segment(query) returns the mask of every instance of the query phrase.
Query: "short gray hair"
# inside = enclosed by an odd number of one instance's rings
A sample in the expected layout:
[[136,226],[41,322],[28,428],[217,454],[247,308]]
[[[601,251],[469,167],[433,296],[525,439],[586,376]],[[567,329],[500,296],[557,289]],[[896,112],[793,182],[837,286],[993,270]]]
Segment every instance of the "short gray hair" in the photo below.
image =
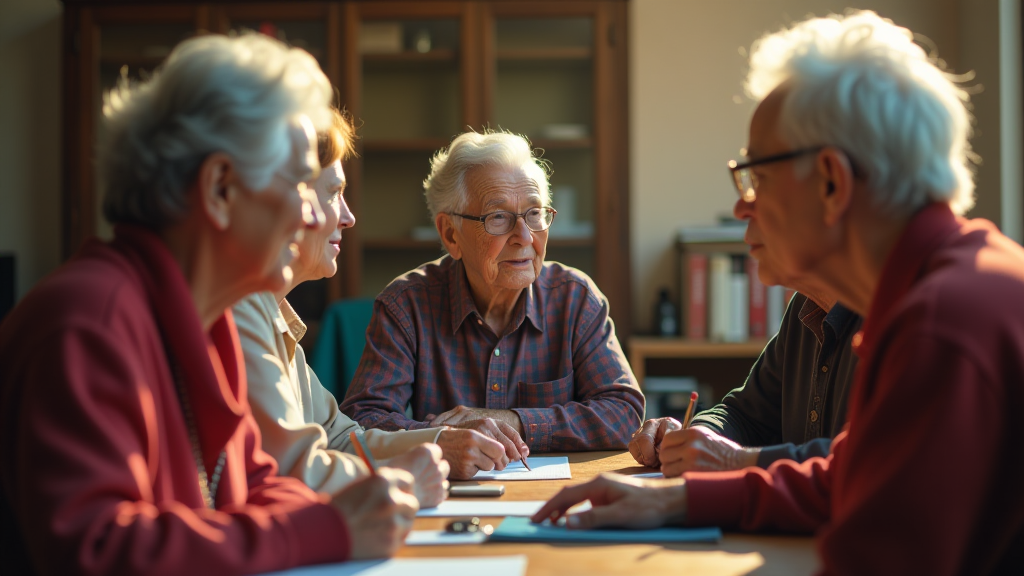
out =
[[431,160],[431,173],[423,182],[427,205],[433,219],[440,213],[455,213],[463,211],[469,200],[464,180],[467,172],[474,167],[489,166],[512,168],[521,168],[535,180],[546,205],[551,202],[548,178],[550,174],[549,163],[539,157],[525,137],[508,132],[487,130],[483,134],[472,131],[457,136],[446,149],[437,152]]
[[960,215],[974,205],[972,161],[976,159],[969,142],[971,131],[968,94],[956,84],[957,79],[939,67],[944,65],[930,56],[914,42],[913,33],[870,11],[852,11],[845,15],[810,19],[757,40],[752,47],[746,87],[750,95],[759,101],[784,83],[786,91],[779,118],[780,137],[797,148],[829,144],[845,151],[876,194],[876,205],[907,216],[931,201],[945,202]]
[[330,124],[329,105],[332,95],[330,83],[310,54],[260,34],[247,33],[236,36],[204,35],[181,42],[149,80],[131,85],[125,78],[104,97],[105,131],[98,150],[99,174],[105,190],[103,213],[111,223],[133,223],[157,230],[180,219],[187,210],[187,190],[206,156],[219,151],[230,156],[247,187],[263,190],[290,155],[292,143],[286,132],[295,115],[307,114],[319,130]]

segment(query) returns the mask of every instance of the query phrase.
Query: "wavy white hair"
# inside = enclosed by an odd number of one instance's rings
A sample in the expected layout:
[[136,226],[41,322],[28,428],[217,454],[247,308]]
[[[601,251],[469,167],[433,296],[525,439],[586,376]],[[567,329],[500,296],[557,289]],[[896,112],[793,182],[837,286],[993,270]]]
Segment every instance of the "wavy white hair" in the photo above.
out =
[[255,190],[266,188],[274,174],[291,155],[291,140],[287,135],[288,124],[298,114],[308,115],[318,130],[329,126],[332,90],[328,80],[310,54],[260,34],[248,33],[237,36],[204,35],[181,42],[149,80],[132,85],[125,78],[105,96],[104,111],[106,132],[98,151],[99,170],[105,190],[103,212],[111,223],[127,222],[158,229],[179,219],[187,211],[186,191],[203,160],[214,151],[229,154],[246,185]]
[[855,11],[843,16],[810,19],[757,40],[752,46],[746,88],[750,96],[759,101],[784,83],[786,92],[779,116],[780,136],[791,146],[833,145],[845,151],[864,175],[880,206],[906,216],[931,201],[947,202],[956,213],[962,214],[974,205],[974,185],[971,161],[976,159],[969,142],[972,130],[968,94],[957,85],[958,78],[943,70],[944,63],[931,57],[913,41],[913,33],[870,11]]
[[451,213],[462,212],[470,200],[465,185],[465,173],[476,166],[491,166],[507,168],[521,168],[536,181],[545,205],[551,205],[548,176],[550,172],[549,163],[537,156],[526,138],[506,131],[487,131],[483,133],[467,132],[456,137],[447,148],[437,152],[431,160],[431,174],[423,181],[426,203],[433,219],[440,213]]

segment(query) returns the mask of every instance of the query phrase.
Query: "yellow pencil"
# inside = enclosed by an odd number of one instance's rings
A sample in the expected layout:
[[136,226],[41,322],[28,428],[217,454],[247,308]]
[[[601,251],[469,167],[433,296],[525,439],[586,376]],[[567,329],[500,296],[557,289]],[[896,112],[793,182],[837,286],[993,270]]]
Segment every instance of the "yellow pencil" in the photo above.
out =
[[350,431],[350,438],[355,449],[359,457],[362,459],[369,469],[372,475],[377,475],[377,464],[365,442],[362,435],[354,431]]
[[691,419],[693,415],[696,402],[698,398],[698,393],[695,391],[691,393],[689,404],[682,424],[683,430],[689,427]]

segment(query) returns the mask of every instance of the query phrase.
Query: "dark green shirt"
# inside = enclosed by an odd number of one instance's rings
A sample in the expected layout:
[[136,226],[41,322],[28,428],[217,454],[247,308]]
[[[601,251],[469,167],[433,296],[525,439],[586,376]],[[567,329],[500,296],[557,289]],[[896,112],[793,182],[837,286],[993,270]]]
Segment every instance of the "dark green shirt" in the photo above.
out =
[[757,466],[766,467],[778,459],[789,459],[801,462],[815,456],[827,456],[831,441],[842,429],[846,420],[847,399],[852,385],[857,359],[852,350],[851,339],[860,329],[863,318],[837,303],[828,313],[802,294],[796,294],[790,302],[778,334],[771,339],[753,366],[744,385],[728,393],[718,405],[697,415],[692,424],[705,426],[744,446],[762,447]]

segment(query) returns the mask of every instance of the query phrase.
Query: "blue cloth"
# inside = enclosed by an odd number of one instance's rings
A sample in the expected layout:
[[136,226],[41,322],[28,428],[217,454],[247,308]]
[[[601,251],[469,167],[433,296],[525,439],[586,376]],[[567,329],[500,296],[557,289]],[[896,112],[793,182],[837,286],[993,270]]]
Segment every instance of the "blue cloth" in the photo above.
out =
[[360,299],[340,300],[330,305],[325,311],[321,324],[321,328],[314,347],[308,359],[308,363],[323,385],[337,398],[343,398],[356,370],[365,345],[366,331],[371,319],[373,310],[373,299]]

